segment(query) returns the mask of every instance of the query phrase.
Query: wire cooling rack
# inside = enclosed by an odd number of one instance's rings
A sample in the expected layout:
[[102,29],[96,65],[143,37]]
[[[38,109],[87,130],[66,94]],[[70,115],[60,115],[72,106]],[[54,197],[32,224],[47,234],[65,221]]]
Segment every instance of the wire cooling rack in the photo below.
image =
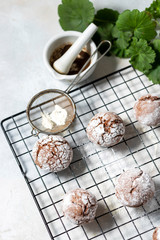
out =
[[[56,174],[44,171],[40,169],[34,164],[31,153],[33,146],[37,139],[31,135],[31,128],[27,120],[25,111],[16,114],[3,120],[1,124],[5,135],[21,171],[37,206],[51,239],[60,240],[80,240],[90,239],[101,240],[105,239],[110,240],[132,239],[137,240],[141,239],[148,240],[152,239],[152,235],[154,228],[160,225],[160,146],[159,142],[160,128],[158,127],[153,128],[140,125],[134,118],[132,110],[135,100],[145,93],[158,93],[160,89],[158,85],[153,85],[146,78],[146,77],[129,66],[77,89],[73,90],[71,94],[76,105],[77,111],[76,119],[69,130],[65,131],[63,135],[68,141],[73,148],[74,156],[73,160],[69,167],[65,170]],[[131,167],[139,167],[150,174],[156,185],[156,193],[154,198],[147,204],[138,208],[123,207],[115,197],[114,189],[115,181],[122,171]],[[92,116],[98,112],[107,110],[114,111],[124,120],[126,127],[126,133],[123,141],[111,148],[103,148],[96,146],[89,141],[84,130]],[[62,210],[62,198],[67,191],[79,187],[84,188],[92,192],[96,197],[99,205],[95,221],[91,223],[78,227],[67,221],[63,215]]]

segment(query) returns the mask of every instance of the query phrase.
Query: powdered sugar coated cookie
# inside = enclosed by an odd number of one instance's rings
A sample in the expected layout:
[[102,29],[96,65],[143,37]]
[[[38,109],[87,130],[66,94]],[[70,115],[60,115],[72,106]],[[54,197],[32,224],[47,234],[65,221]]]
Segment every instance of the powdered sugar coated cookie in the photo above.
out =
[[146,173],[141,170],[137,168],[133,168],[128,170],[120,175],[116,184],[115,188],[115,192],[116,196],[123,205],[133,207],[137,207],[142,205],[145,203],[153,197],[155,192],[155,188],[153,180],[151,178],[148,173]]
[[134,107],[133,107],[136,119],[141,123],[148,126],[156,126],[160,124],[160,97],[156,96],[156,94],[148,94],[139,98],[137,102],[135,103]]
[[79,188],[74,190],[73,190],[65,194],[63,201],[63,212],[65,217],[71,222],[77,225],[81,225],[81,224],[93,221],[95,217],[97,208],[97,201],[94,195],[83,189]]
[[106,112],[104,113],[99,113],[94,116],[90,121],[86,129],[87,135],[90,141],[103,147],[109,147],[114,145],[121,141],[124,135],[125,131],[125,127],[122,119],[116,114],[112,112]]
[[46,170],[50,170],[56,172],[60,171],[68,167],[73,157],[73,153],[72,149],[69,144],[63,137],[56,135],[51,135],[49,136],[45,136],[39,139],[35,144],[33,148],[32,154],[34,162],[41,168]]

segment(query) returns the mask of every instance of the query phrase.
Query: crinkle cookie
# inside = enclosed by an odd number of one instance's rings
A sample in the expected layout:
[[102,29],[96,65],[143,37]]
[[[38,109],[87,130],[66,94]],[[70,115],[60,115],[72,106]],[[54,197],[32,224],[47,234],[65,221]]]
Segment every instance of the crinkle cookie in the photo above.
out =
[[149,175],[149,174],[144,172],[141,170],[137,168],[133,168],[126,171],[120,175],[116,184],[115,188],[115,192],[116,196],[121,203],[125,206],[136,207],[138,207],[144,204],[148,201],[154,196],[155,190],[155,186],[153,181]]
[[96,214],[97,206],[97,201],[94,195],[93,195],[89,192],[83,189],[79,188],[74,190],[73,190],[65,194],[63,201],[63,212],[65,217],[71,222],[77,225],[81,225],[81,224],[90,222],[94,220]]
[[135,104],[133,108],[134,109],[134,113],[136,118],[141,124],[149,126],[155,126],[160,125],[160,97],[159,97],[154,94],[148,94],[139,98],[137,102]]
[[57,172],[63,170],[67,168],[71,162],[73,157],[73,151],[69,144],[63,137],[56,135],[52,135],[48,136],[45,136],[39,139],[35,144],[32,151],[32,156],[35,163],[37,165],[42,169],[49,170],[55,172]]
[[109,147],[114,145],[120,142],[122,139],[124,135],[125,131],[125,127],[122,119],[116,114],[112,112],[107,112],[103,113],[99,113],[94,116],[93,116],[88,125],[86,130],[87,134],[88,137],[90,141],[103,147]]

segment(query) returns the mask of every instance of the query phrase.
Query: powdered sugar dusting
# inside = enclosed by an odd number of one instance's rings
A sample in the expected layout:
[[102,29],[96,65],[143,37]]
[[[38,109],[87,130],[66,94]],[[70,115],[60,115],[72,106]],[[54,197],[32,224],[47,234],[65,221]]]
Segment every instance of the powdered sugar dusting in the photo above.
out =
[[73,152],[70,146],[66,140],[62,137],[57,135],[54,135],[50,136],[44,136],[36,142],[33,148],[32,155],[35,162],[39,167],[46,170],[50,170],[56,172],[60,171],[68,167],[71,161],[72,161],[73,153]]
[[87,130],[87,135],[90,141],[99,145],[106,147],[112,146],[121,141],[124,135],[125,131],[125,127],[123,121],[119,116],[114,113],[110,112],[105,112],[107,113],[99,113],[94,116],[90,121],[87,127],[86,132]]
[[145,118],[144,115],[139,117],[139,121],[143,124],[149,126],[155,126],[159,124],[160,122],[160,107],[156,108],[158,107],[155,107],[154,111],[145,115]]
[[160,124],[160,98],[156,96],[153,94],[148,94],[144,96],[143,96],[135,103],[134,108],[134,113],[137,120],[141,123],[148,126],[156,126]]
[[122,173],[118,179],[115,189],[116,191],[116,195],[117,197],[123,205],[130,206],[140,206],[145,203],[154,196],[155,188],[154,183],[151,178],[148,174],[143,172],[142,170],[138,169],[134,168],[136,169],[132,169],[125,171],[127,172]]
[[94,220],[97,208],[97,201],[96,199],[92,194],[85,190],[78,188],[80,189],[73,190],[65,194],[63,201],[63,211],[66,218],[73,223],[79,225],[85,223],[90,222],[93,220]]

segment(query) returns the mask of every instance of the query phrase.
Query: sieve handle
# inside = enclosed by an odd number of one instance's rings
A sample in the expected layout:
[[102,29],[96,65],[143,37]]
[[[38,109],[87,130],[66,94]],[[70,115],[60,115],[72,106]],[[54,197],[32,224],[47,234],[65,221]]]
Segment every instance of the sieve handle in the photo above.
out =
[[[68,87],[65,91],[67,93],[69,93],[72,88],[87,74],[90,69],[102,59],[111,48],[111,44],[112,45],[110,41],[108,40],[103,40],[103,42],[102,40],[96,49],[89,58],[78,73],[76,77]],[[94,55],[104,43],[108,43],[109,45],[109,46],[105,52],[101,55],[93,65],[89,67],[85,73],[81,76],[80,75],[90,61],[91,59]]]
[[32,136],[37,137],[39,134],[40,133],[37,129],[33,128],[32,127],[31,134]]

